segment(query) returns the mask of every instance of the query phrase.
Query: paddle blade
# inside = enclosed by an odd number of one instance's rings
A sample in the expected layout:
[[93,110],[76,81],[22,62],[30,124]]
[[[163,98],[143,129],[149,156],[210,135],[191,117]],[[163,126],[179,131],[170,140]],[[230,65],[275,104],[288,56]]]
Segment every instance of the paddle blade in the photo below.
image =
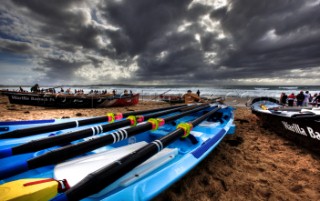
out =
[[46,179],[40,178],[42,179],[23,179],[10,182],[0,185],[0,200],[4,200],[5,201],[9,200],[20,201],[32,200],[43,201],[41,200],[46,201],[52,198],[57,195],[58,191],[59,182],[55,180],[51,179]]

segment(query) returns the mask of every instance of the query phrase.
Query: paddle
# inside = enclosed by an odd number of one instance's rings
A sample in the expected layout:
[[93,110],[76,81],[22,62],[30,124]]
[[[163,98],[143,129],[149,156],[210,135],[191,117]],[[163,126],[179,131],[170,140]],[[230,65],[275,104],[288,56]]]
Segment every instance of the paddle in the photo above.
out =
[[[110,118],[109,116],[99,116],[101,117],[97,117],[79,120],[50,125],[33,127],[29,128],[20,129],[12,131],[2,134],[0,134],[0,139],[15,138],[24,137],[53,131],[71,128],[102,122],[108,122]],[[162,108],[153,109],[149,110],[137,111],[125,113],[122,114],[122,117],[127,117],[131,115],[137,115],[155,112],[165,110],[171,109],[184,106],[186,105],[180,105],[178,106],[174,106]]]
[[79,155],[93,150],[106,145],[118,142],[127,138],[146,131],[157,128],[165,123],[169,123],[182,117],[199,111],[209,107],[206,103],[205,105],[201,105],[194,109],[172,116],[167,117],[160,120],[153,119],[149,119],[148,122],[143,123],[136,126],[117,131],[108,135],[102,136],[97,137],[97,138],[71,145],[66,146],[46,153],[37,157],[30,159],[26,161],[16,161],[8,165],[8,167],[0,167],[0,179],[6,178],[28,170],[40,167],[58,163],[68,159]]
[[13,147],[0,150],[0,159],[14,155],[32,152],[47,148],[58,145],[64,144],[83,138],[100,134],[112,130],[126,126],[132,125],[132,118],[136,118],[138,122],[142,122],[145,119],[153,118],[169,114],[175,112],[187,109],[191,109],[195,106],[187,106],[183,105],[185,106],[177,107],[172,109],[166,110],[160,112],[148,114],[143,116],[141,115],[134,117],[131,114],[127,119],[108,124],[103,125],[99,125],[89,128],[54,136],[50,136],[42,139],[35,140]]
[[154,141],[143,147],[129,154],[114,162],[91,173],[74,186],[65,192],[52,199],[52,201],[66,201],[79,200],[89,196],[96,193],[100,191],[130,171],[150,158],[154,155],[162,150],[162,149],[181,137],[186,138],[189,134],[191,129],[201,123],[201,122],[221,108],[218,107],[213,110],[205,114],[193,121],[189,123],[183,123],[178,125],[176,130],[159,139]]

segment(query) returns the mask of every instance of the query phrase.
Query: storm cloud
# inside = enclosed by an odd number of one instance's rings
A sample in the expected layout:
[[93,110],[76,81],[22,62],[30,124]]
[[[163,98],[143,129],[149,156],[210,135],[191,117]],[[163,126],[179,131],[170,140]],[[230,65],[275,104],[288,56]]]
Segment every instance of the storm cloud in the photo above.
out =
[[[268,0],[253,1],[247,0],[217,0],[213,1],[197,0],[98,0],[89,1],[73,0],[50,0],[46,1],[32,0],[13,0],[3,2],[0,8],[0,56],[1,84],[12,84],[12,77],[19,66],[27,73],[33,73],[36,81],[46,84],[192,84],[271,84],[275,82],[279,84],[296,84],[302,81],[306,84],[318,84],[320,79],[320,1],[282,0],[284,1]],[[19,84],[33,84],[29,76],[21,74]],[[12,71],[7,70],[13,65]]]

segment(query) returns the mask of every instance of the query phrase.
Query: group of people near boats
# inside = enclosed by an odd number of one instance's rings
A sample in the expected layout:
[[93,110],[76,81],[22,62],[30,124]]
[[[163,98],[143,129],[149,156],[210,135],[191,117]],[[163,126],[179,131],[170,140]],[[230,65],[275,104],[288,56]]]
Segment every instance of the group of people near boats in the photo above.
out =
[[[55,88],[41,89],[40,88],[39,84],[34,84],[30,89],[31,92],[36,93],[51,93],[56,94],[54,93],[62,94],[66,94],[68,95],[72,94],[79,95],[83,95],[85,94],[83,89],[74,89],[74,94],[71,90],[71,88],[67,88],[66,90],[61,87],[60,86],[60,90],[56,91]],[[108,95],[108,94],[107,90],[101,90],[103,91],[95,90],[90,90],[87,95]],[[133,94],[132,90],[128,91],[127,89],[124,89],[123,94],[123,96],[128,96]],[[29,92],[25,90],[24,90],[20,85],[19,90],[19,92]],[[117,95],[117,90],[113,89],[112,91],[112,95]]]
[[280,98],[280,102],[282,105],[293,106],[306,106],[313,105],[317,106],[320,102],[320,94],[316,93],[313,95],[310,94],[309,91],[300,91],[300,93],[296,94],[292,93],[288,95],[285,92],[281,93]]

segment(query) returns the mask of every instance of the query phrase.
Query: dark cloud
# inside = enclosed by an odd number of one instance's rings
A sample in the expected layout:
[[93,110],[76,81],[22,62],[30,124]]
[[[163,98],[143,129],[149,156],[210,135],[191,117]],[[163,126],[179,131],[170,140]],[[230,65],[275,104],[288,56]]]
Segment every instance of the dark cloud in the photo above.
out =
[[228,53],[228,57],[220,64],[234,68],[245,67],[244,71],[249,75],[241,75],[241,77],[251,77],[250,72],[260,77],[268,75],[273,72],[298,68],[312,67],[319,66],[320,60],[319,54],[320,50],[320,23],[319,19],[320,15],[318,11],[320,7],[319,2],[317,5],[307,6],[314,1],[269,1],[256,1],[242,0],[238,1],[233,1],[231,5],[232,9],[223,8],[211,13],[211,17],[221,21],[223,29],[231,35],[233,39],[234,49]]
[[[172,80],[178,77],[180,81],[184,80],[184,73],[192,71],[193,76],[197,74],[196,71],[208,65],[203,60],[204,54],[203,50],[210,50],[214,45],[203,43],[203,48],[195,38],[195,34],[203,35],[204,41],[214,41],[209,36],[198,23],[198,18],[208,12],[209,8],[203,5],[197,4],[189,9],[190,1],[139,0],[137,1],[126,1],[111,3],[107,1],[100,7],[103,11],[103,16],[111,22],[115,26],[120,28],[115,35],[111,37],[113,44],[118,54],[126,54],[132,57],[139,54],[138,64],[139,69],[136,75],[138,80],[161,80],[165,77]],[[190,23],[186,31],[178,32],[177,28],[185,23]]]
[[[115,74],[121,72],[126,68],[130,71],[131,77],[117,77],[117,82],[154,81],[166,81],[180,84],[198,82],[206,83],[241,79],[282,77],[289,76],[290,70],[301,69],[312,69],[320,66],[320,4],[310,0],[303,1],[299,0],[261,0],[257,1],[245,0],[231,0],[217,9],[215,8],[217,1],[200,1],[196,3],[191,0],[105,0],[97,1],[69,0],[52,0],[48,1],[32,0],[12,0],[13,3],[5,2],[0,15],[0,51],[21,54],[29,54],[37,65],[34,70],[47,74],[48,79],[59,80],[68,80],[77,79],[76,71],[86,66],[102,70],[112,69]],[[105,80],[113,80],[108,77],[101,77],[101,83]],[[131,67],[136,64],[137,68],[132,71]]]
[[64,82],[68,82],[73,81],[74,77],[75,77],[75,73],[74,69],[76,69],[82,66],[86,62],[68,60],[65,58],[46,58],[39,61],[40,66],[42,66],[42,68],[35,68],[32,70],[40,72],[45,72],[48,76],[49,77],[55,79],[56,83],[60,81],[62,81],[61,85]]
[[34,46],[30,43],[26,42],[14,41],[10,40],[6,40],[0,39],[0,51],[6,52],[6,51],[17,54],[27,54],[27,55],[35,52],[35,50]]
[[186,8],[191,1],[181,0],[183,1],[161,0],[139,0],[133,1],[127,0],[118,2],[116,1],[110,1],[106,0],[100,7],[105,18],[116,27],[120,28],[120,30],[116,32],[116,36],[111,34],[112,41],[115,41],[114,46],[118,54],[126,53],[132,56],[136,55],[145,51],[148,46],[148,44],[157,38],[165,37],[166,32],[175,28],[180,20],[184,18],[186,12]]
[[79,46],[87,48],[95,48],[99,45],[95,42],[95,38],[100,32],[99,28],[94,26],[91,24],[85,24],[88,16],[84,11],[80,10],[72,9],[82,5],[84,1],[73,0],[75,1],[66,1],[62,0],[54,1],[24,0],[14,0],[17,6],[21,6],[28,9],[28,15],[39,23],[38,26],[39,29],[42,33],[59,42],[67,42],[70,46],[73,45]]

